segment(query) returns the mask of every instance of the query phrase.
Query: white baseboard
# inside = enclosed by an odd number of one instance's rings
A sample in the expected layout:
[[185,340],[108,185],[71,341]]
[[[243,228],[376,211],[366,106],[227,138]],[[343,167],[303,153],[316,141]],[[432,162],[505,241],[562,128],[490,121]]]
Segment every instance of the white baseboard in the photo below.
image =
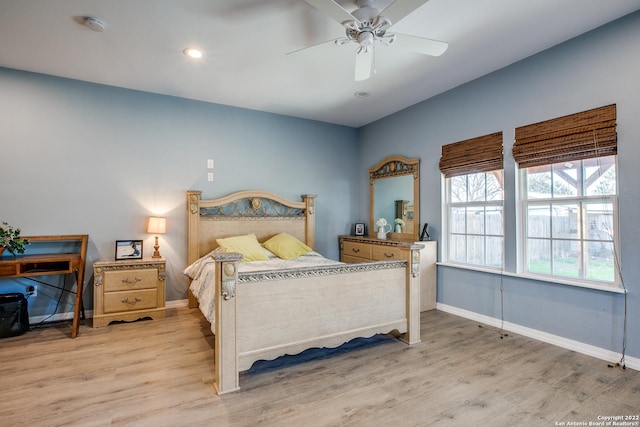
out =
[[[473,320],[494,327],[502,329],[557,346],[606,361],[610,363],[618,363],[622,355],[619,353],[597,347],[541,331],[505,321],[504,323],[499,319],[480,314],[441,303],[437,303],[437,309],[451,314]],[[640,370],[640,358],[625,356],[625,366],[635,370]]]
[[[73,320],[73,312],[64,312],[62,313],[57,313],[53,315],[31,316],[29,318],[29,323],[32,325],[38,324],[44,321],[45,323],[69,320]],[[175,300],[166,302],[165,308],[173,308],[188,307],[188,299],[184,299],[182,300]],[[93,318],[93,310],[85,310],[85,318]]]
[[[48,323],[51,322],[55,322],[67,320],[72,320],[74,313],[72,312],[65,312],[61,313],[56,313],[52,315],[32,316],[29,317],[29,322],[31,325],[38,324],[42,322]],[[93,318],[93,310],[85,310],[85,318]]]

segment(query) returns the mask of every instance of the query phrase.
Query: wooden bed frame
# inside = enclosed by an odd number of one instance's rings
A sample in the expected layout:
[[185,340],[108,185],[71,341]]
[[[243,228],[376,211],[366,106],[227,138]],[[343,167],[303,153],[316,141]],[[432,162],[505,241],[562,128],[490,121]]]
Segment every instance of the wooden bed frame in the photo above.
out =
[[[215,304],[215,320],[212,325],[215,340],[214,351],[215,387],[218,395],[239,390],[239,372],[246,370],[257,360],[271,360],[286,354],[297,354],[309,348],[336,347],[355,338],[397,332],[402,340],[409,345],[420,342],[420,294],[419,269],[421,245],[408,244],[402,260],[328,266],[253,273],[238,273],[239,254],[223,253],[216,255]],[[315,195],[303,195],[301,202],[292,201],[272,193],[257,191],[243,191],[213,200],[201,200],[201,191],[188,191],[188,259],[190,264],[215,249],[217,238],[254,233],[261,242],[281,232],[293,235],[314,249],[315,243]],[[190,307],[197,307],[197,301],[189,291]]]

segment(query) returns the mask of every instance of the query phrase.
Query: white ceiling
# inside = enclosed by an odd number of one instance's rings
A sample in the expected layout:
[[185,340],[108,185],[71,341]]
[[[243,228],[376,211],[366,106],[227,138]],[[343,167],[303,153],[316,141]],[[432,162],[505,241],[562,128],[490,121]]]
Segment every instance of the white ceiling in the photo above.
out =
[[[355,45],[325,44],[295,55],[284,55],[301,48],[344,36],[344,28],[302,0],[0,0],[0,66],[127,88],[359,127],[548,48],[639,9],[639,0],[431,0],[388,30],[449,42],[449,49],[440,57],[425,56],[393,46],[378,45],[376,49],[376,74],[364,82],[354,82]],[[98,17],[106,24],[105,32],[94,32],[81,24],[83,15]],[[206,56],[197,62],[181,54],[185,47],[199,47]],[[355,9],[354,1],[338,0],[347,10]],[[369,91],[370,97],[357,99],[354,92]],[[380,10],[391,0],[377,0]]]

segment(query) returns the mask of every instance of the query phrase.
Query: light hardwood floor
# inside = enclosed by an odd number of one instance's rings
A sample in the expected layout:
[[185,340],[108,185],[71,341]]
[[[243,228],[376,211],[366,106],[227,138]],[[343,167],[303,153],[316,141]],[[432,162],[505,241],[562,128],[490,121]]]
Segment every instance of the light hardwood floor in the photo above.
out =
[[640,415],[640,372],[608,367],[606,362],[513,334],[501,339],[498,331],[437,310],[422,313],[422,343],[410,347],[390,337],[353,344],[350,349],[315,359],[306,355],[257,366],[240,376],[241,391],[219,397],[213,390],[212,358],[213,336],[198,310],[167,309],[167,319],[134,322],[95,329],[82,325],[77,339],[71,339],[69,322],[30,331],[24,335],[0,340],[0,425],[5,426],[306,426],[555,426],[570,422],[598,422],[598,416]]

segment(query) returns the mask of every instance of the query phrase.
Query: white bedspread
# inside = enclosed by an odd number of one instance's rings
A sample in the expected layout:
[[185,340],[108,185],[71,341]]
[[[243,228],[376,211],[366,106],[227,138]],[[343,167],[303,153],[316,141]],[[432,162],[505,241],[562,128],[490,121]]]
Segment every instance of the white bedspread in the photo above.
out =
[[[215,294],[214,290],[215,262],[210,253],[196,261],[184,270],[183,273],[192,278],[190,289],[199,302],[199,307],[205,317],[212,325],[214,320]],[[286,260],[276,257],[270,257],[269,260],[263,261],[238,262],[238,273],[249,273],[265,271],[293,269],[299,268],[343,264],[337,261],[328,259],[316,252],[310,252],[293,260]]]

